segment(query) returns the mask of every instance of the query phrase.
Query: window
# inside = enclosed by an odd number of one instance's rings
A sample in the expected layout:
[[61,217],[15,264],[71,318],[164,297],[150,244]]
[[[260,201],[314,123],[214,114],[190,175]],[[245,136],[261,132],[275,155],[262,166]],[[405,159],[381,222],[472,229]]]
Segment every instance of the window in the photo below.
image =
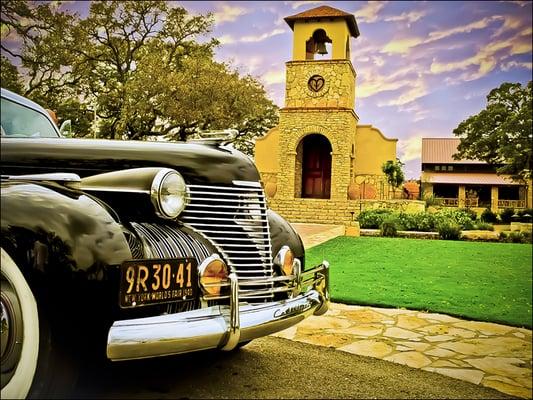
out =
[[447,170],[449,171],[453,171],[453,166],[452,165],[448,165]]
[[1,135],[9,137],[58,137],[59,135],[50,121],[42,114],[37,111],[31,109],[3,98],[1,100]]
[[435,167],[435,171],[440,171],[440,166],[436,165]]

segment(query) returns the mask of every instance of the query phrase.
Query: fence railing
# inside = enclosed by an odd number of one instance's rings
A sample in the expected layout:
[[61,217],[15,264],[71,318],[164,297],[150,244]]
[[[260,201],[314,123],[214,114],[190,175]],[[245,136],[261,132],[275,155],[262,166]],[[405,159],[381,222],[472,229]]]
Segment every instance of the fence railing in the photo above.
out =
[[526,204],[525,200],[498,200],[498,208],[525,208]]
[[459,199],[457,198],[439,198],[442,200],[442,204],[443,206],[456,207],[458,206]]
[[[454,207],[458,207],[459,205],[459,199],[457,198],[439,198],[442,200],[442,204],[443,206]],[[464,207],[478,207],[479,205],[479,199],[477,198],[466,198],[464,201]]]
[[465,201],[465,207],[478,207],[479,199],[477,198],[466,198]]

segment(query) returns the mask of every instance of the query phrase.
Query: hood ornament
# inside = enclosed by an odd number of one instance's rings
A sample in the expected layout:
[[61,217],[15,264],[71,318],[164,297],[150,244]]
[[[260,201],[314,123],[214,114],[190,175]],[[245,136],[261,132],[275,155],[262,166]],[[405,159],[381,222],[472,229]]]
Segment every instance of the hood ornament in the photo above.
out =
[[223,145],[231,143],[235,141],[239,133],[239,131],[235,129],[227,129],[223,130],[202,131],[197,134],[199,137],[187,140],[189,142],[202,144],[213,145]]

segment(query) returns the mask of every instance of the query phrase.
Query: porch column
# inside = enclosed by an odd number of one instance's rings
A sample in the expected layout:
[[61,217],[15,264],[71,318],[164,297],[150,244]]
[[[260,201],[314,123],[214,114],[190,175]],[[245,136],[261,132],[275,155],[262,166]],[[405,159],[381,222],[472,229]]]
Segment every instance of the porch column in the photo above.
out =
[[422,200],[425,199],[425,198],[433,195],[433,185],[430,183],[425,182],[421,182],[421,186],[422,194],[421,198]]
[[499,193],[498,190],[498,186],[492,186],[491,189],[491,211],[495,213],[499,212],[498,211],[498,197]]
[[533,187],[531,179],[530,179],[526,187],[526,208],[533,208]]
[[458,196],[458,206],[459,208],[463,208],[465,207],[466,191],[465,185],[459,185]]

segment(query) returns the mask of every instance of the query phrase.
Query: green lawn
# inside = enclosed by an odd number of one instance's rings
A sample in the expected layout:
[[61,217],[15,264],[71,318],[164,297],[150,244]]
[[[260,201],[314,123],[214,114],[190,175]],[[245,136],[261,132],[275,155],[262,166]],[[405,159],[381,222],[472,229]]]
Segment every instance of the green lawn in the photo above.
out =
[[370,305],[425,310],[478,320],[497,322],[517,326],[532,327],[532,246],[528,244],[496,243],[393,238],[353,237],[339,237],[307,250],[306,265],[315,265],[325,259],[330,262],[331,293],[333,301],[352,304]]

